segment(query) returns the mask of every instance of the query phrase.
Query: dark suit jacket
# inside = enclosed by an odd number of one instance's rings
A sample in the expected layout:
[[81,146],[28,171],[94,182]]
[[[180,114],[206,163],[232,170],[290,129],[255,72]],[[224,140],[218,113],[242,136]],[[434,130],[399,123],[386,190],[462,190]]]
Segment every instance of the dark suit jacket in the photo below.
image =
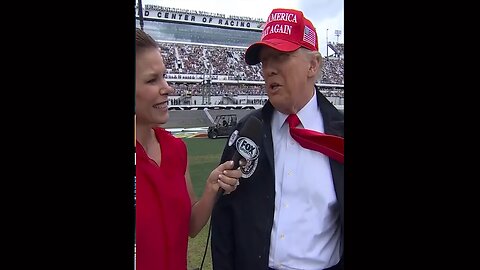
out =
[[[263,108],[254,111],[242,119],[237,126],[236,130],[241,130],[247,119],[253,115],[260,119],[263,125],[263,139],[259,144],[260,152],[256,169],[250,177],[241,180],[240,186],[232,193],[221,197],[214,208],[212,215],[212,231],[211,246],[213,265],[214,270],[264,270],[268,268],[268,264],[271,230],[273,225],[275,194],[275,177],[273,147],[271,131],[271,120],[274,109],[271,103],[267,102]],[[323,117],[325,133],[344,137],[344,116],[317,90],[317,102]],[[330,158],[330,164],[332,172],[337,199],[340,205],[340,214],[342,237],[342,251],[343,253],[344,195],[344,165]],[[228,141],[221,159],[222,163],[231,158],[235,150],[234,145],[228,147]]]

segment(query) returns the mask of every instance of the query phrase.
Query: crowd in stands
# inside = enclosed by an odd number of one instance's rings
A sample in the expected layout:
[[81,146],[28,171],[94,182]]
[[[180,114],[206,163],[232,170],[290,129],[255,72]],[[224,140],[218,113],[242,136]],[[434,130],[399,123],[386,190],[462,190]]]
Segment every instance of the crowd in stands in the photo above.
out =
[[[212,84],[208,85],[197,83],[198,84],[190,83],[170,83],[174,90],[173,96],[201,96],[208,92],[210,96],[228,96],[232,97],[241,96],[260,96],[265,95],[264,85],[246,85],[230,84],[232,85],[224,84]],[[344,97],[344,92],[343,88],[325,87],[319,87],[326,97]]]
[[[260,64],[251,66],[246,64],[244,60],[245,52],[245,48],[241,48],[201,45],[175,43],[160,43],[160,45],[167,69],[167,74],[184,74],[193,75],[197,74],[201,75],[222,76],[229,80],[252,81],[263,81]],[[324,57],[323,76],[319,83],[328,84],[344,84],[344,61],[343,57]],[[343,44],[339,47],[343,52]]]
[[344,44],[342,43],[334,43],[334,45],[337,50],[339,54],[340,55],[344,55]]
[[201,96],[206,90],[212,96],[227,96],[250,95],[265,95],[264,86],[262,85],[234,85],[214,84],[208,85],[196,84],[192,84],[180,83],[182,84],[171,83],[170,85],[174,88],[175,92],[171,95],[177,95],[182,96],[186,95]]

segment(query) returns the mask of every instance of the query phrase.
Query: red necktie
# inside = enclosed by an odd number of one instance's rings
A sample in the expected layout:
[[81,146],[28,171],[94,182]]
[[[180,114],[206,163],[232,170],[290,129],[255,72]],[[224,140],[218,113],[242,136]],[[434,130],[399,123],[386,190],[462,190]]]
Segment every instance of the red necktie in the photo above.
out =
[[320,152],[337,161],[343,164],[344,162],[344,138],[315,131],[295,127],[300,124],[300,120],[296,114],[291,114],[286,118],[289,124],[291,137],[297,141],[302,147],[316,151]]

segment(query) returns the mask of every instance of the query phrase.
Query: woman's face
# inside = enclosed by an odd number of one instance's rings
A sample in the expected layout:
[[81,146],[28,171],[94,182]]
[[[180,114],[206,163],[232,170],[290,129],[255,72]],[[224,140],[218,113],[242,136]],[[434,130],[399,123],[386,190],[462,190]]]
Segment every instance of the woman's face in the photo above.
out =
[[173,88],[169,86],[164,77],[166,69],[159,49],[155,48],[150,48],[136,54],[136,118],[137,124],[141,124],[155,126],[166,123],[169,119],[168,108],[168,95],[173,92]]

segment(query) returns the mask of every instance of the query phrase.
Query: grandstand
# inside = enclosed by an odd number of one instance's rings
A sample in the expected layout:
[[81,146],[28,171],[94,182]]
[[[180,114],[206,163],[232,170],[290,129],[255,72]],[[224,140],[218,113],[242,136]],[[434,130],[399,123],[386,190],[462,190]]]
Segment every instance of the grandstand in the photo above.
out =
[[[256,108],[264,104],[267,99],[264,89],[264,82],[261,71],[261,63],[251,66],[244,62],[245,51],[248,46],[260,39],[265,20],[260,19],[220,14],[201,11],[165,7],[153,5],[143,5],[142,10],[143,29],[155,39],[160,46],[167,70],[166,78],[170,85],[175,89],[175,93],[169,97],[169,106],[171,110],[202,110],[204,105],[219,109],[223,106],[233,106],[228,109]],[[323,77],[317,84],[325,95],[334,105],[343,107],[344,79],[343,44],[329,42],[328,46],[335,54],[324,58]],[[140,28],[139,6],[135,6],[136,24]]]

